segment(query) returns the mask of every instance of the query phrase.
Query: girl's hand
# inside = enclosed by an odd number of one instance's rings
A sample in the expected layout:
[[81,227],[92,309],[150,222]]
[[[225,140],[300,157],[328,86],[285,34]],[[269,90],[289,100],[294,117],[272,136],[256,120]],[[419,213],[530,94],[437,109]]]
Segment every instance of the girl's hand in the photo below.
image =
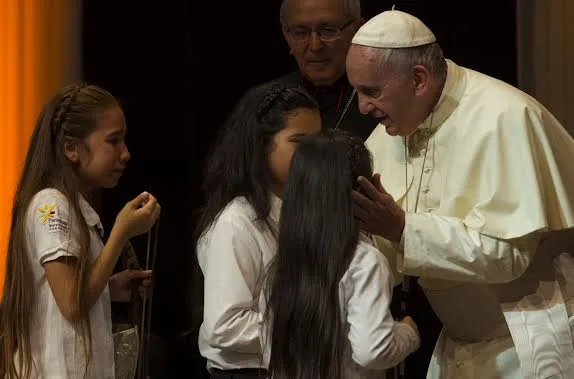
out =
[[160,214],[161,208],[155,197],[146,192],[144,192],[131,201],[127,203],[117,216],[113,229],[116,229],[120,236],[126,239],[126,240],[149,231],[153,226],[157,220]]
[[109,288],[111,301],[118,302],[126,302],[131,301],[133,292],[133,290],[139,290],[141,294],[145,289],[151,285],[151,281],[152,271],[134,270],[125,270],[112,276],[109,281]]
[[413,319],[409,316],[405,316],[400,322],[406,324],[412,328],[418,335],[419,333],[418,328],[416,324]]

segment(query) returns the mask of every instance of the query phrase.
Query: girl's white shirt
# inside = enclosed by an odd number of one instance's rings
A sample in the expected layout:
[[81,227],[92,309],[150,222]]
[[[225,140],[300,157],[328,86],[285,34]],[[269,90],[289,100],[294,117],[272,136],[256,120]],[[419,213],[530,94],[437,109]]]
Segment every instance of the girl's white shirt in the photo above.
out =
[[[360,239],[349,267],[339,282],[339,304],[342,317],[346,325],[347,342],[345,357],[345,379],[379,378],[383,376],[382,371],[394,367],[420,346],[420,337],[409,325],[395,321],[391,315],[390,308],[394,282],[391,269],[385,256],[373,246],[371,240],[361,233]],[[269,330],[270,326],[260,317],[264,367],[269,365],[271,346]],[[260,314],[264,315],[266,307],[264,290],[259,299]]]
[[[79,229],[68,200],[62,193],[55,189],[47,188],[35,195],[27,211],[26,222],[27,249],[35,290],[35,306],[31,311],[31,343],[33,363],[34,367],[31,379],[68,379],[84,378],[86,359],[80,328],[72,324],[64,318],[55,300],[45,274],[43,264],[65,256],[77,256],[79,252]],[[90,359],[86,378],[109,379],[114,377],[114,350],[112,334],[110,294],[107,286],[92,307],[89,313],[92,342],[92,354]],[[98,215],[85,199],[80,195],[79,201],[83,216],[89,227],[92,261],[96,259],[103,249],[103,228]]]

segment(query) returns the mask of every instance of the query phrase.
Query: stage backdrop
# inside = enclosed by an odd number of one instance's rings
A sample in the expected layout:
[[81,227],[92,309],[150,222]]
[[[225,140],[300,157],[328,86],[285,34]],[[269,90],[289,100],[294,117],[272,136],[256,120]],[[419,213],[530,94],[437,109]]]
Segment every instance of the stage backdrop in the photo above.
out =
[[0,294],[3,287],[12,201],[25,156],[29,139],[42,106],[61,85],[80,77],[80,28],[78,24],[80,13],[79,0],[0,0],[0,136],[2,142],[0,150]]
[[517,19],[518,75],[520,87],[543,103],[563,124],[570,133],[574,137],[574,110],[572,106],[574,95],[574,0],[554,0],[550,1],[532,0],[517,0]]

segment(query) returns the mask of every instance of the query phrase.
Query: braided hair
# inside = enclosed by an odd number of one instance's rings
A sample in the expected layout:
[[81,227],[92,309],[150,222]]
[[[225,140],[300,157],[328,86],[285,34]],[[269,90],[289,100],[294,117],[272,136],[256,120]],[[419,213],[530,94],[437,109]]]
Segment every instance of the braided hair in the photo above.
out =
[[[212,152],[207,159],[202,190],[206,200],[199,214],[194,235],[195,245],[209,229],[229,203],[235,198],[241,196],[245,197],[255,211],[257,222],[261,222],[263,226],[268,227],[267,220],[271,208],[269,194],[269,188],[272,183],[272,175],[268,163],[268,158],[275,135],[286,127],[288,117],[298,109],[319,110],[319,106],[313,98],[298,86],[270,82],[250,89],[246,92],[232,111],[225,124]],[[190,284],[192,293],[190,307],[192,315],[192,331],[196,334],[203,319],[203,309],[195,304],[203,304],[203,277],[197,261],[194,259]]]
[[57,105],[54,110],[50,124],[53,133],[56,134],[59,128],[66,120],[66,118],[70,112],[71,107],[76,97],[79,93],[86,85],[81,82],[70,86],[68,91],[63,91]]
[[298,109],[320,109],[315,100],[299,86],[271,82],[253,88],[247,91],[235,107],[228,119],[212,153],[208,157],[202,190],[206,198],[206,203],[202,210],[196,231],[197,239],[206,232],[229,202],[239,196],[244,196],[254,208],[258,220],[263,221],[268,217],[270,210],[269,193],[272,177],[268,164],[269,147],[275,135],[285,127],[288,116]]
[[[114,97],[102,88],[84,83],[73,83],[61,89],[44,107],[33,131],[21,176],[14,199],[7,257],[7,263],[4,289],[0,306],[0,378],[29,378],[32,370],[32,348],[30,340],[32,316],[36,301],[35,287],[27,250],[26,215],[32,200],[37,193],[46,188],[56,188],[68,199],[70,217],[77,226],[79,251],[75,261],[75,294],[73,306],[77,307],[80,317],[78,324],[86,359],[86,375],[91,354],[91,338],[87,291],[88,275],[91,258],[89,229],[80,209],[79,197],[82,187],[76,164],[65,157],[64,144],[69,137],[83,142],[98,127],[99,115],[119,104]],[[14,359],[15,354],[19,357],[17,364]]]

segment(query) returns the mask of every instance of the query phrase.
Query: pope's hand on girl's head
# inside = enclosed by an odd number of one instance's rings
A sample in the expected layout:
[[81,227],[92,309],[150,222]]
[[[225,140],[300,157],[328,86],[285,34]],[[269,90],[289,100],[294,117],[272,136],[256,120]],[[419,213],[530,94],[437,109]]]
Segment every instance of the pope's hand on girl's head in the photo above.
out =
[[386,191],[381,183],[379,174],[375,174],[371,180],[363,177],[357,178],[362,191],[353,191],[352,196],[354,201],[355,211],[355,216],[359,221],[359,225],[360,229],[372,234],[381,236],[393,242],[400,242],[405,224],[405,213],[399,205],[395,201],[391,195]]

